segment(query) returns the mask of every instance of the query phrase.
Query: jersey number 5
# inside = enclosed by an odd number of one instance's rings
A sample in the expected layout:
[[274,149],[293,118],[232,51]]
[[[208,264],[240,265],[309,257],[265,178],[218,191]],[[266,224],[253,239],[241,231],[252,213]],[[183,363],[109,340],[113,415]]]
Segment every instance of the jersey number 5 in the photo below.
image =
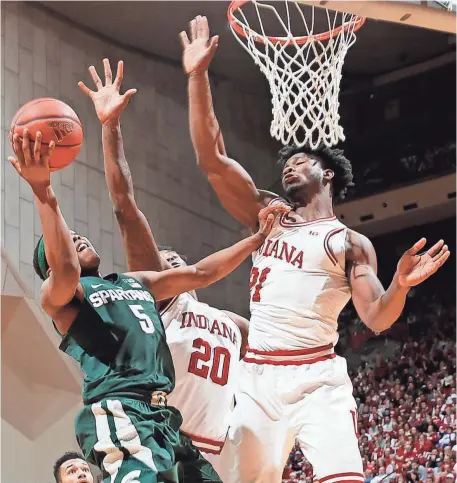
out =
[[257,267],[253,267],[251,271],[250,278],[250,283],[249,288],[251,292],[251,300],[254,302],[260,302],[260,293],[262,286],[271,270],[270,268],[264,268],[261,273],[259,277],[259,270]]
[[145,308],[141,305],[129,305],[130,309],[137,318],[142,329],[146,333],[151,334],[155,332],[155,328],[153,322],[149,316],[144,312]]
[[[191,355],[189,363],[188,372],[189,372],[205,379],[207,379],[209,374],[211,380],[216,384],[223,386],[227,384],[231,356],[229,350],[220,346],[215,347],[213,351],[209,343],[201,338],[198,338],[193,341],[193,346],[196,350]],[[209,363],[213,354],[211,372],[209,366],[204,363]],[[203,352],[199,350],[203,348]],[[202,364],[198,364],[201,360]]]

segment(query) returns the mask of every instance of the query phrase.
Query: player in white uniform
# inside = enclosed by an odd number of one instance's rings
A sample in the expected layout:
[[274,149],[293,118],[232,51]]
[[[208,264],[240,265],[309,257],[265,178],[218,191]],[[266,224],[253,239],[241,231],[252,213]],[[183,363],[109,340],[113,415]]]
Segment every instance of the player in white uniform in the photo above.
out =
[[[173,359],[176,375],[176,387],[167,399],[169,404],[178,408],[183,416],[181,430],[190,436],[194,444],[210,462],[223,481],[227,480],[226,474],[231,471],[225,464],[227,452],[222,450],[227,435],[229,415],[233,407],[235,384],[242,351],[246,345],[248,321],[237,314],[216,309],[198,301],[195,293],[185,293],[173,299],[158,303]],[[112,202],[122,235],[130,271],[146,270],[159,271],[170,268],[175,268],[186,264],[182,257],[168,247],[164,247],[161,257],[146,218],[136,205],[130,171],[124,153],[119,118],[134,90],[130,90],[121,97],[119,90],[123,72],[123,63],[119,64],[117,77],[113,83],[109,61],[104,59],[106,86],[102,85],[94,67],[88,68],[98,88],[96,95],[91,97],[94,102],[97,115],[102,123],[102,136],[106,178]],[[83,91],[89,94],[87,87],[82,86]]]
[[[223,482],[229,481],[230,469],[229,464],[230,456],[224,447],[229,425],[229,417],[233,408],[235,391],[241,355],[246,347],[248,321],[237,314],[217,309],[199,301],[195,293],[184,293],[161,305],[160,313],[166,332],[167,340],[173,359],[176,376],[175,388],[168,398],[168,403],[178,408],[183,416],[182,431],[188,435],[220,476]],[[160,247],[162,255],[172,267],[182,266],[186,264],[185,259],[170,247]]]
[[[361,459],[357,444],[356,407],[344,359],[335,355],[334,347],[338,340],[337,321],[340,312],[351,296],[361,320],[376,333],[388,329],[401,314],[409,288],[420,283],[434,273],[449,258],[449,251],[442,240],[418,256],[426,242],[423,238],[402,256],[390,287],[385,291],[377,277],[376,254],[370,241],[364,236],[349,229],[337,220],[333,211],[333,200],[344,195],[352,180],[351,165],[340,150],[326,148],[313,150],[285,147],[280,154],[283,187],[293,211],[282,219],[263,246],[254,256],[251,277],[251,317],[247,352],[241,369],[239,389],[229,435],[236,452],[232,480],[241,483],[278,483],[288,455],[296,438],[313,468],[315,478],[322,483],[362,483],[364,479]],[[207,18],[199,16],[190,23],[190,42],[185,32],[181,33],[184,69],[188,75],[190,129],[200,168],[204,171],[223,205],[236,219],[253,230],[259,210],[277,198],[274,194],[258,190],[248,173],[235,160],[228,158],[213,107],[207,70],[218,43],[218,36],[210,39]]]

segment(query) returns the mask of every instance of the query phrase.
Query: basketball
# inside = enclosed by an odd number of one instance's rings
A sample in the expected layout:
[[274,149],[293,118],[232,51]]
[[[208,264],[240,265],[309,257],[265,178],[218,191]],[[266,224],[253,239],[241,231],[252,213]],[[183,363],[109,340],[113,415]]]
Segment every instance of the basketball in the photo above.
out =
[[73,109],[65,103],[59,100],[51,98],[38,98],[27,103],[19,109],[12,120],[9,138],[12,144],[14,134],[18,134],[22,139],[24,129],[28,128],[32,144],[35,139],[37,131],[41,131],[42,135],[42,153],[46,152],[48,146],[51,141],[55,141],[55,149],[49,162],[51,171],[57,171],[69,165],[76,157],[81,149],[83,138],[83,132],[81,122]]

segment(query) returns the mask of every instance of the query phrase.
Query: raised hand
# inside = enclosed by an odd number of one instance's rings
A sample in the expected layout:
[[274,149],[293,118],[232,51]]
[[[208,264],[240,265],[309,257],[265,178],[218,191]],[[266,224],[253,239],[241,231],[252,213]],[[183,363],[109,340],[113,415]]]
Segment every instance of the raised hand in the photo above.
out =
[[12,157],[8,157],[8,161],[11,163],[18,173],[31,187],[35,193],[41,192],[50,186],[50,173],[49,160],[55,148],[55,142],[51,141],[45,154],[41,153],[42,133],[37,130],[33,148],[32,150],[29,131],[25,129],[23,135],[22,142],[19,135],[15,134],[13,138],[13,148],[17,158]]
[[406,287],[416,286],[434,274],[446,261],[451,256],[447,246],[442,239],[428,250],[420,254],[419,251],[423,249],[427,240],[423,238],[415,243],[412,248],[406,251],[398,263],[397,270],[399,284]]
[[259,223],[259,228],[258,233],[267,238],[272,230],[275,221],[277,217],[283,214],[287,213],[291,211],[291,207],[283,203],[268,206],[264,208],[260,211],[258,215]]
[[130,99],[137,91],[136,89],[130,89],[121,96],[120,89],[123,78],[123,61],[119,61],[116,78],[112,82],[112,73],[109,61],[107,58],[103,59],[105,78],[105,84],[104,86],[94,66],[89,66],[89,71],[95,84],[97,91],[93,91],[86,86],[81,80],[78,85],[84,93],[90,97],[94,103],[97,116],[102,124],[116,122],[118,122],[120,116]]
[[210,38],[208,22],[206,17],[198,16],[190,22],[189,27],[191,40],[190,42],[186,31],[181,31],[180,36],[183,49],[183,66],[186,74],[199,73],[207,71],[208,67],[217,48],[219,37],[216,35]]

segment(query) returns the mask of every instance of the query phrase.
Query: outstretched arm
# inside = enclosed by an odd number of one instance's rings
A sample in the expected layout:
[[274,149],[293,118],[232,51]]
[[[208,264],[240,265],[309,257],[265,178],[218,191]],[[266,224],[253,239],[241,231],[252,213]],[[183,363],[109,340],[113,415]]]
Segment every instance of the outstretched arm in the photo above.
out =
[[447,247],[442,240],[437,243],[427,251],[418,256],[418,252],[424,248],[426,240],[422,239],[403,255],[398,264],[397,269],[389,288],[385,291],[377,276],[377,263],[375,251],[370,241],[364,236],[350,230],[348,234],[347,245],[347,270],[351,288],[353,303],[362,321],[374,332],[381,332],[390,328],[402,313],[410,287],[417,285],[431,276],[444,264],[450,254]]
[[136,204],[131,173],[124,152],[120,123],[120,116],[136,89],[131,89],[120,96],[120,88],[123,77],[123,61],[118,62],[117,75],[113,83],[111,69],[108,59],[104,59],[105,85],[104,87],[93,65],[89,69],[98,91],[93,91],[86,87],[83,82],[79,82],[79,86],[93,101],[97,115],[102,125],[102,138],[104,158],[105,176],[114,210],[120,229],[126,254],[128,270],[132,271],[145,270],[158,271],[171,267],[161,257],[148,222],[146,218]]
[[[25,129],[22,142],[17,134],[13,137],[14,149],[17,159],[11,157],[9,160],[20,176],[24,178],[32,188],[42,226],[46,257],[51,272],[42,287],[42,305],[45,311],[53,318],[61,309],[72,300],[79,286],[80,274],[80,265],[71,233],[62,215],[50,181],[49,161],[55,146],[54,141],[50,142],[48,152],[44,155],[40,154],[42,134],[37,132],[33,150],[31,149],[29,132]],[[57,327],[64,334],[68,328]]]
[[271,230],[276,216],[291,209],[287,207],[275,205],[276,206],[264,208],[259,214],[260,227],[258,232],[228,248],[224,249],[209,256],[194,265],[170,269],[158,273],[150,272],[137,272],[130,275],[141,280],[150,290],[154,295],[157,301],[168,299],[185,292],[206,287],[227,276],[239,266],[250,254],[261,246]]
[[227,156],[220,128],[214,111],[208,74],[208,67],[218,45],[218,35],[209,39],[209,29],[206,17],[197,16],[190,24],[191,42],[185,32],[181,32],[180,36],[183,47],[183,65],[188,78],[189,120],[191,137],[199,166],[205,173],[225,209],[241,223],[251,228],[255,228],[258,214],[263,206],[262,198],[251,177],[239,163]]

